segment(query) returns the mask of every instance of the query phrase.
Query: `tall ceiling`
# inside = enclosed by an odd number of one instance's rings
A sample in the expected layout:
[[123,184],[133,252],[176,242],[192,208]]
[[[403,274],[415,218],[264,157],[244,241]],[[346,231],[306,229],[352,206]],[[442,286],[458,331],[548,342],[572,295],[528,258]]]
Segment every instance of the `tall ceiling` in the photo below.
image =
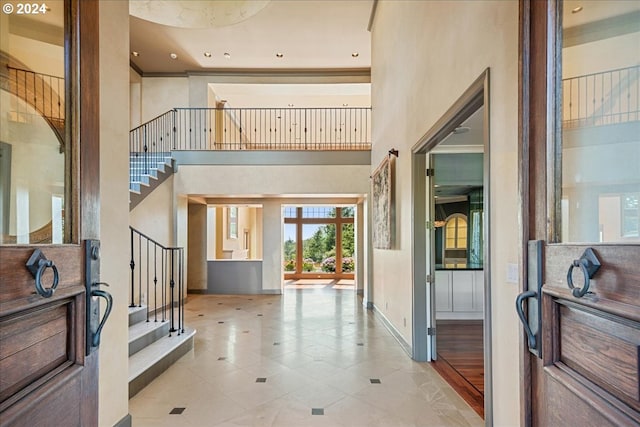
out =
[[[211,88],[219,100],[226,100],[229,107],[322,107],[371,106],[369,77],[371,63],[369,22],[374,4],[373,0],[178,0],[130,0],[130,57],[133,65],[143,76],[184,75],[196,73],[223,73],[227,75],[243,75],[259,73],[290,76],[277,84],[258,82],[251,84],[212,84]],[[358,75],[360,83],[341,83],[343,75]],[[324,79],[321,84],[303,79],[300,74]]]
[[[325,72],[331,70],[369,70],[371,65],[370,46],[370,33],[367,29],[374,0],[224,0],[206,1],[130,0],[130,35],[131,61],[144,75],[175,74],[194,72],[265,70],[298,70]],[[176,55],[176,59],[171,58],[172,53]]]

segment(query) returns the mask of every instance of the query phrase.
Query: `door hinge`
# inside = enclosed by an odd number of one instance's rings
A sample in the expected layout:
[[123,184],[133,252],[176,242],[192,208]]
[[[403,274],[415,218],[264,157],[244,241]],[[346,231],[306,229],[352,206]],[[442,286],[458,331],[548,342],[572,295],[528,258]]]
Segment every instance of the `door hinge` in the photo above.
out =
[[426,176],[429,177],[433,177],[435,174],[434,169],[432,168],[427,168],[425,172],[426,172]]
[[427,335],[430,336],[435,336],[436,334],[436,328],[434,327],[428,327],[427,330]]
[[426,277],[426,283],[433,283],[433,279],[431,274],[428,274]]

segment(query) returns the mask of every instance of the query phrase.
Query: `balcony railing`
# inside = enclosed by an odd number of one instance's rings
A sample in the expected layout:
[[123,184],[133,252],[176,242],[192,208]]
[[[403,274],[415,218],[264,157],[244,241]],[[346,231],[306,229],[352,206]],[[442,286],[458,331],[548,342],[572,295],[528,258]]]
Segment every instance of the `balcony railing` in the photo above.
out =
[[175,108],[141,125],[130,131],[130,182],[139,182],[154,168],[171,156],[171,151],[184,150],[289,150],[310,151],[333,150],[371,150],[371,108],[348,108]]
[[562,117],[564,128],[571,128],[615,124],[640,120],[640,66],[629,67],[564,79],[562,83],[563,98]]
[[174,112],[176,129],[173,150],[370,150],[370,138],[371,108],[234,108],[214,109],[178,108]]
[[16,103],[11,105],[11,109],[9,113],[14,121],[21,122],[27,122],[33,111],[45,119],[54,131],[63,149],[65,133],[64,129],[65,123],[65,83],[64,78],[17,68],[6,64],[6,71],[2,73],[1,86],[6,90],[25,103],[24,104]]

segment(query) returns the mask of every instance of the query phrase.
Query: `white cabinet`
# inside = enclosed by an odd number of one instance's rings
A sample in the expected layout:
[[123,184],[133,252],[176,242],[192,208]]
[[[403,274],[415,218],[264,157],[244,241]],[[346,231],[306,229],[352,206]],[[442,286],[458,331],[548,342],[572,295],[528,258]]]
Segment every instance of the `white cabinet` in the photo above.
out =
[[481,270],[437,270],[435,276],[436,296],[436,318],[441,319],[483,319],[484,285],[484,272]]
[[436,312],[451,312],[453,308],[452,301],[452,287],[450,271],[435,271],[435,286]]

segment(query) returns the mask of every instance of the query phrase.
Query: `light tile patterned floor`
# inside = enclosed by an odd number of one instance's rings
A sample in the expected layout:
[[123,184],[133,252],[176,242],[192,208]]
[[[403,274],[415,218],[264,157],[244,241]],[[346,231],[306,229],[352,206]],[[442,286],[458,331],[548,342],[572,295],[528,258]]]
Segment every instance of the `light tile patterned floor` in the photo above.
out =
[[286,290],[283,295],[228,296],[190,295],[186,308],[186,324],[197,330],[194,348],[129,402],[134,427],[160,426],[219,427],[245,426],[294,427],[318,426],[335,427],[483,426],[483,421],[432,369],[428,363],[414,363],[373,314],[364,309],[352,290],[326,289]]

